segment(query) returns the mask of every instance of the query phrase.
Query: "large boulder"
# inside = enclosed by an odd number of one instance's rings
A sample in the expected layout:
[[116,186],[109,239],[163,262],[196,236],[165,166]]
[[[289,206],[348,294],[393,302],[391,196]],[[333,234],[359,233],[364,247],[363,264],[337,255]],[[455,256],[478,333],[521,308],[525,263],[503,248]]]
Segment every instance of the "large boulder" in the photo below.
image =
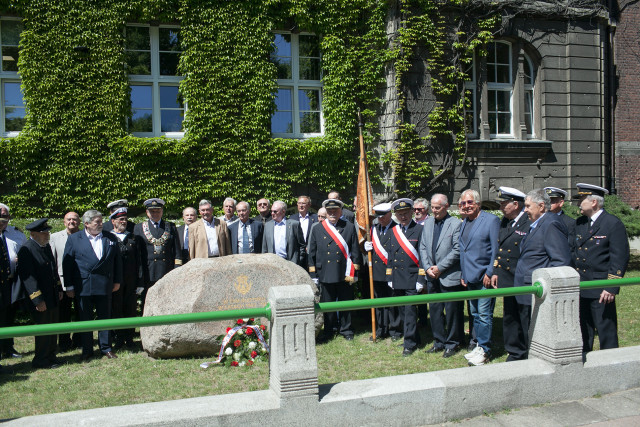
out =
[[[285,286],[307,284],[313,288],[318,302],[319,292],[306,271],[294,263],[285,260],[275,254],[253,254],[251,255],[236,255],[206,259],[195,259],[167,274],[148,290],[143,316],[149,316],[264,307],[267,303],[268,289],[274,286]],[[143,327],[140,332],[143,348],[151,357],[158,358],[189,356],[214,356],[219,351],[220,343],[214,338],[225,333],[226,328],[234,324],[233,320],[212,322]],[[316,332],[322,327],[322,315],[316,315]],[[268,326],[268,319],[260,320]]]

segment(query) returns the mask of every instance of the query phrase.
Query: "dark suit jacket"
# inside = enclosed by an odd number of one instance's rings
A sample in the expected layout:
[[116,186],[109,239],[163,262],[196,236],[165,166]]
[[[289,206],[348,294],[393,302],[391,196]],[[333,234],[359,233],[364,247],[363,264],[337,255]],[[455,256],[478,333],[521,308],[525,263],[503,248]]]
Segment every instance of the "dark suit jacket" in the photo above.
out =
[[565,225],[567,229],[568,233],[568,238],[569,246],[573,252],[575,245],[576,241],[575,236],[576,220],[568,216],[564,212],[560,212],[558,215]]
[[355,213],[352,211],[346,208],[343,208],[342,211],[342,215],[346,221],[350,222],[353,224],[355,224]]
[[[592,226],[590,226],[590,218],[582,216],[576,220],[576,238],[574,252],[574,258],[581,281],[622,278],[626,271],[629,260],[629,250],[628,237],[623,223],[615,216],[603,211]],[[593,289],[589,290],[581,290],[581,297],[588,298],[599,298],[602,289]],[[604,288],[610,293],[618,294],[619,287]]]
[[182,225],[182,226],[177,227],[177,232],[178,234],[180,251],[182,256],[182,260],[183,264],[184,264],[189,261],[190,257],[189,258],[189,253],[188,246],[185,250],[184,245],[184,236],[186,225]]
[[[498,252],[498,239],[500,223],[499,218],[494,215],[481,210],[480,213],[476,219],[471,222],[466,219],[464,220],[460,230],[460,251],[461,277],[467,283],[481,283],[485,274],[491,277],[493,274],[493,264]],[[470,226],[471,228],[467,243],[463,238],[465,228]]]
[[[371,250],[372,258],[372,268],[374,281],[385,282],[387,281],[386,276],[386,268],[387,264],[379,257],[375,250]],[[383,236],[381,233],[381,226],[378,224],[373,225],[371,229],[372,240],[373,238],[373,232],[378,233],[379,238],[380,242],[384,249],[388,252],[388,242],[393,234],[392,228],[397,224],[392,220],[385,234]]]
[[[520,258],[517,264],[514,281],[514,286],[530,286],[532,282],[532,272],[537,269],[571,265],[571,253],[567,239],[567,230],[561,219],[555,213],[547,212],[540,219],[535,228],[528,233],[521,243]],[[531,305],[532,301],[531,295],[519,295],[515,297],[519,304]]]
[[[442,286],[449,287],[460,285],[460,269],[459,232],[461,225],[461,221],[457,218],[450,216],[444,219],[440,236],[437,242],[433,243],[435,219],[432,215],[426,218],[419,248],[420,259],[422,268],[426,270],[435,264],[441,273],[439,279]],[[436,244],[435,255],[435,260],[433,256],[433,245]],[[425,275],[427,281],[434,280]]]
[[145,284],[154,283],[174,268],[176,264],[181,265],[182,261],[182,254],[177,229],[174,223],[163,220],[161,220],[158,228],[155,228],[150,221],[146,221],[149,227],[150,232],[153,238],[160,238],[167,229],[170,235],[159,253],[154,253],[154,245],[145,237],[143,229],[143,223],[136,224],[134,232],[141,240],[143,244],[141,249]]
[[97,258],[86,235],[86,231],[82,230],[69,236],[66,243],[63,258],[63,270],[66,288],[73,287],[77,296],[110,295],[113,289],[113,283],[122,283],[122,265],[119,250],[118,239],[109,232],[102,232],[103,255],[101,259]]
[[[292,220],[286,220],[286,234],[287,260],[291,261],[304,267],[303,262],[306,255],[306,247],[300,225],[298,221]],[[264,226],[264,230],[262,242],[262,253],[275,253],[274,244],[274,228],[275,222],[273,219],[266,222]]]
[[[308,213],[309,220],[307,223],[307,238],[305,239],[305,243],[307,243],[310,235],[310,231],[313,225],[313,224],[318,222],[318,219],[317,214]],[[299,214],[294,214],[289,217],[289,218],[297,221],[300,222],[300,218]],[[302,224],[301,222],[301,226],[302,228]]]
[[[424,270],[412,260],[401,246],[392,229],[392,234],[387,242],[388,254],[387,273],[386,277],[387,281],[393,282],[393,289],[415,289],[418,282],[424,285],[426,281]],[[419,249],[423,230],[423,226],[416,223],[412,220],[408,226],[405,236],[409,242],[416,250],[419,255]]]
[[520,258],[521,244],[522,239],[528,234],[531,224],[526,213],[523,213],[513,227],[509,227],[510,220],[503,217],[500,224],[499,239],[499,248],[497,256],[494,262],[494,275],[498,275],[498,288],[512,287],[514,284],[514,278],[519,258]]
[[[251,232],[251,236],[253,243],[253,248],[250,253],[262,253],[262,247],[263,233],[264,229],[261,221],[256,221],[252,219],[248,219],[247,222],[249,223]],[[233,254],[238,254],[238,235],[240,228],[241,221],[239,220],[229,226],[231,249]]]
[[[308,250],[308,259],[309,271],[312,278],[318,278],[321,283],[341,283],[345,282],[345,275],[347,264],[347,260],[342,252],[326,230],[323,225],[319,223],[318,225],[314,226],[309,239]],[[355,225],[340,218],[336,223],[335,228],[345,241],[349,249],[350,257],[356,271],[357,277],[359,267],[360,253]]]
[[59,294],[62,290],[61,283],[58,274],[55,260],[49,245],[42,247],[32,239],[28,239],[22,246],[18,252],[17,274],[20,278],[27,295],[33,304],[29,304],[31,309],[35,311],[35,306],[44,301],[49,309],[58,306]]

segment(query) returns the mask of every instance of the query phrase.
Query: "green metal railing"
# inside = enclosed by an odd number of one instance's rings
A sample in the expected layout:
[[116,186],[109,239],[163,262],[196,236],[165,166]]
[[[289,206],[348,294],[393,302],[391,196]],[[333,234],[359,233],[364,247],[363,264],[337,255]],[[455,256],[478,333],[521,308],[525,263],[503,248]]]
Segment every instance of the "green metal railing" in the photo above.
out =
[[[98,330],[111,330],[163,325],[228,320],[242,318],[263,317],[271,320],[271,309],[268,303],[265,307],[234,310],[140,317],[49,324],[39,325],[19,326],[0,328],[0,339],[13,337],[36,336],[78,332],[86,332]],[[532,294],[542,298],[543,286],[537,282],[530,286],[510,288],[486,289],[449,293],[433,294],[333,302],[315,303],[315,311],[319,313],[335,311],[349,311],[374,308],[424,304],[438,302],[447,302]],[[591,289],[635,285],[640,284],[640,278],[586,281],[580,283],[580,289]]]

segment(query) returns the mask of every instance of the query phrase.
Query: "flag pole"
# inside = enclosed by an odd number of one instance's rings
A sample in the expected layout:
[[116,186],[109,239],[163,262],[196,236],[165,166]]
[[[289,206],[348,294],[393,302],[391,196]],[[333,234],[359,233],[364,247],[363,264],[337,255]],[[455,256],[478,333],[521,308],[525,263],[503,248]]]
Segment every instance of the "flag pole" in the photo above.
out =
[[[370,228],[370,211],[371,201],[369,200],[370,192],[370,183],[368,173],[368,166],[367,162],[363,136],[363,123],[360,111],[358,111],[360,156],[360,168],[364,168],[364,173],[365,181],[364,185],[365,190],[364,192],[365,196],[364,205],[366,210],[365,221],[365,238],[367,242],[371,242]],[[367,251],[369,275],[370,298],[374,300],[374,284],[372,264],[372,256],[371,251]],[[372,340],[376,343],[376,328],[375,309],[371,308]]]

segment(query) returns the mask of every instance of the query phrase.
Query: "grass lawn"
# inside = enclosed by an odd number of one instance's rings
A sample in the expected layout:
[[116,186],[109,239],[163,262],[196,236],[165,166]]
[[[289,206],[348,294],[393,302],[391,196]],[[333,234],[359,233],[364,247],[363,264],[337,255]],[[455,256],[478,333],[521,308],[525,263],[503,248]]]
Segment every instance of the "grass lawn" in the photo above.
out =
[[[221,367],[199,368],[200,363],[214,358],[189,358],[165,360],[155,360],[147,357],[140,347],[131,351],[120,351],[116,360],[95,359],[88,363],[80,362],[80,349],[60,354],[63,366],[54,370],[33,370],[30,365],[33,354],[33,337],[16,338],[16,348],[25,355],[22,359],[2,360],[3,365],[14,373],[0,375],[0,393],[3,403],[0,409],[0,420],[31,415],[201,396],[268,389],[268,364],[260,361],[252,367],[233,368]],[[317,347],[320,384],[455,368],[467,366],[462,352],[448,359],[443,359],[440,354],[426,354],[424,350],[430,347],[432,340],[428,329],[421,328],[424,348],[409,357],[401,357],[402,348],[389,339],[376,343],[369,342],[370,322],[367,311],[354,312],[354,321],[359,330],[354,340],[348,342],[339,337],[330,342]],[[621,346],[640,345],[640,287],[632,286],[622,289],[618,300],[619,334]],[[494,363],[505,362],[506,356],[502,345],[502,306],[500,298],[496,306],[494,324]],[[640,277],[640,270],[627,272],[626,277]]]

